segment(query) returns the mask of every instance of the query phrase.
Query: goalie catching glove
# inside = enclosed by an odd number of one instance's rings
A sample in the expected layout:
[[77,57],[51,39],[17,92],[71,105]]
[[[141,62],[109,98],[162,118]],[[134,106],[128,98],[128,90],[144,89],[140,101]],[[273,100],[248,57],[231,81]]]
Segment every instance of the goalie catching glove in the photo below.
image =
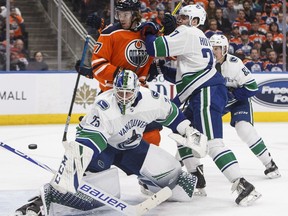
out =
[[197,158],[201,158],[205,157],[208,153],[207,138],[204,134],[202,134],[197,130],[190,126],[189,126],[185,128],[185,132],[184,136],[182,136],[179,134],[173,133],[169,134],[169,137],[178,143],[186,147],[191,148],[193,155]]

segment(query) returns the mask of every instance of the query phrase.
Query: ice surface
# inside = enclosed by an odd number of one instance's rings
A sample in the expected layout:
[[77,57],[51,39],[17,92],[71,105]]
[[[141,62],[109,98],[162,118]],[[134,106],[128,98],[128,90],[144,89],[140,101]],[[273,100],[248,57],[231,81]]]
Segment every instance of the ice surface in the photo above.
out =
[[[240,141],[234,129],[228,124],[224,124],[224,141],[234,152],[239,162],[244,177],[253,184],[262,196],[254,205],[247,207],[241,207],[236,205],[234,201],[236,194],[231,194],[231,185],[221,172],[217,168],[209,156],[202,160],[207,184],[206,190],[209,196],[205,197],[195,197],[191,203],[166,202],[157,207],[145,215],[154,216],[219,216],[284,216],[288,215],[288,203],[287,199],[288,189],[288,123],[256,123],[255,126],[260,136],[264,139],[265,143],[272,155],[280,170],[282,177],[277,179],[267,179],[263,172],[265,168],[260,162],[250,151],[246,145]],[[52,174],[37,166],[0,147],[0,216],[10,216],[19,207],[27,202],[27,200],[38,193],[38,188],[43,184],[50,181]],[[64,125],[27,125],[25,126],[0,126],[0,141],[6,143],[14,148],[27,154],[33,158],[57,170],[63,152],[63,147],[61,142],[64,130]],[[120,182],[122,195],[122,199],[131,204],[136,204],[144,200],[145,196],[140,193],[137,181],[135,176],[131,176],[127,177],[124,173],[120,171]],[[74,214],[81,215],[110,215],[116,216],[121,214],[106,207],[101,208],[88,212],[73,211],[67,208],[63,209],[58,207],[53,210],[56,215],[70,215]],[[161,147],[170,152],[174,155],[176,151],[176,145],[166,136],[170,131],[166,129],[162,131],[162,138]],[[74,139],[75,125],[69,125],[68,139]],[[28,149],[28,145],[35,142],[39,147],[34,150]]]

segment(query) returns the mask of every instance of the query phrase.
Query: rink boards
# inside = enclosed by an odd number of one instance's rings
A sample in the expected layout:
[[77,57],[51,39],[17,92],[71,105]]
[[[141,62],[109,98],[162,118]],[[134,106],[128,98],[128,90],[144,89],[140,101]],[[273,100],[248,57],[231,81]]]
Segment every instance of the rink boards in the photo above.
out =
[[[77,76],[75,72],[71,71],[59,72],[55,71],[39,72],[29,72],[25,71],[20,73],[8,72],[0,72],[0,125],[38,124],[44,124],[65,123],[69,109]],[[253,73],[259,87],[259,92],[252,98],[253,104],[255,122],[288,122],[288,73],[263,73]],[[79,82],[71,119],[71,123],[77,123],[79,117],[89,110],[99,92],[97,80],[81,77]],[[148,84],[150,88],[166,95],[170,98],[174,97],[176,93],[175,87],[170,83],[164,80],[161,75]],[[223,116],[224,121],[229,121],[230,115]]]

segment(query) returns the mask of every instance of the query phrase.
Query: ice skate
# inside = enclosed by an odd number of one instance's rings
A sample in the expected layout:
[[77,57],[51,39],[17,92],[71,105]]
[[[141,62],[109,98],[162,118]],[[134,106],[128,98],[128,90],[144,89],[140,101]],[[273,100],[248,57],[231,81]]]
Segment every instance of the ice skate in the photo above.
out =
[[190,173],[194,175],[198,178],[198,179],[196,187],[194,191],[194,195],[199,196],[207,196],[206,190],[205,189],[206,185],[206,181],[204,177],[203,166],[204,165],[200,165],[196,167],[197,171],[195,172]]
[[235,201],[238,205],[245,206],[251,205],[253,203],[262,196],[261,195],[261,194],[256,191],[254,186],[243,178],[240,178],[233,183],[232,188],[232,192],[237,191],[238,195],[238,196]]
[[43,203],[40,196],[35,196],[37,197],[34,197],[28,201],[29,203],[24,205],[15,211],[15,216],[25,216],[23,215],[30,216],[44,216],[44,212],[42,211],[43,207]]
[[265,169],[264,173],[268,178],[272,179],[281,177],[281,175],[277,166],[273,160],[271,160],[271,162],[266,165],[266,171]]

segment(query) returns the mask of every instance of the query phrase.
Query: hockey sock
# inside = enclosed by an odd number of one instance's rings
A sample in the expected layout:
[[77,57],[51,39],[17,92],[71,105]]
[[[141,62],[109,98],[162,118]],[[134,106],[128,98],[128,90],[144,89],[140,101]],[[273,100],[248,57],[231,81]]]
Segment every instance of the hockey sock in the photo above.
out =
[[272,158],[264,142],[260,136],[257,133],[256,129],[248,122],[244,121],[239,121],[241,122],[236,123],[235,128],[237,132],[238,135],[242,141],[246,143],[255,156],[262,162],[264,166],[271,162]]

